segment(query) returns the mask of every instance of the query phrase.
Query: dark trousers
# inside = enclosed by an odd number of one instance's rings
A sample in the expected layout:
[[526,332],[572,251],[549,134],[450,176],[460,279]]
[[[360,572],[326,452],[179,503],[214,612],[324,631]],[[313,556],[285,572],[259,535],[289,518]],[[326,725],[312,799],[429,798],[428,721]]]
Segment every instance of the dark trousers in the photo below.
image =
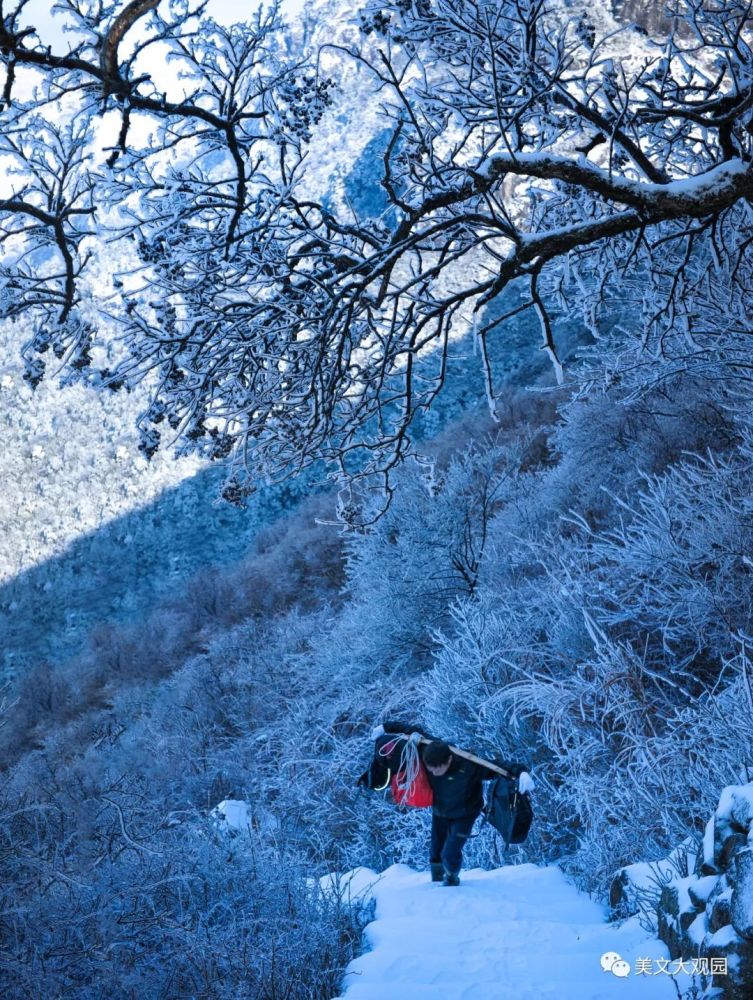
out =
[[476,818],[474,815],[451,819],[432,814],[430,864],[442,863],[446,872],[453,874],[458,874],[462,864],[462,853],[466,840],[470,834]]

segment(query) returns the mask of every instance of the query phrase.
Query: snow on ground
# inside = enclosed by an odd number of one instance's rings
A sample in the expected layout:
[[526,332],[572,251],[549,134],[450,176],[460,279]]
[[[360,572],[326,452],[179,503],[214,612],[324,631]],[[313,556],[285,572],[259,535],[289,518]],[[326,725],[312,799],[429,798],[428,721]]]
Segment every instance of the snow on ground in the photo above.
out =
[[[677,1000],[673,979],[683,992],[692,982],[686,973],[674,974],[678,963],[670,962],[666,946],[642,929],[635,918],[619,926],[605,922],[605,910],[571,885],[559,868],[523,864],[490,871],[472,870],[461,873],[461,887],[447,888],[430,882],[428,872],[416,872],[404,865],[393,865],[380,876],[374,875],[371,891],[376,901],[375,919],[365,929],[366,952],[348,965],[342,1000],[491,1000]],[[357,869],[357,895],[364,892],[366,869]]]

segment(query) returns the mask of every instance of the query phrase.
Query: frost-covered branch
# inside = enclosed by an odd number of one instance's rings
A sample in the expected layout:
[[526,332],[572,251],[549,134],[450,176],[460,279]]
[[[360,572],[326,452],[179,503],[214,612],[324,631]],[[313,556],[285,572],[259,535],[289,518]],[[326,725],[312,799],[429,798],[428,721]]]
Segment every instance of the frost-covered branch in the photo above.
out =
[[[18,25],[17,13],[3,14],[0,41],[8,103],[3,115],[19,128],[28,123],[34,107],[15,100],[18,73],[32,66],[45,75],[34,106],[75,104],[74,117],[92,123],[108,108],[118,110],[119,127],[105,164],[85,166],[99,211],[97,233],[138,257],[99,304],[122,328],[127,355],[98,378],[111,386],[152,378],[152,404],[141,423],[144,454],[175,438],[216,458],[234,456],[233,496],[253,472],[276,478],[324,458],[348,479],[372,476],[388,492],[391,472],[410,450],[414,417],[431,406],[446,382],[451,342],[480,325],[486,393],[494,413],[496,391],[490,344],[504,336],[523,284],[540,323],[542,347],[561,373],[556,315],[582,308],[592,335],[596,309],[620,296],[634,295],[636,315],[644,315],[643,345],[661,356],[680,334],[696,345],[721,281],[732,310],[750,282],[753,227],[748,206],[753,192],[753,54],[748,3],[678,0],[676,15],[687,25],[662,43],[644,41],[639,56],[619,62],[619,36],[598,38],[592,25],[543,0],[397,0],[370,4],[360,13],[361,44],[325,47],[316,62],[280,58],[281,26],[275,9],[260,13],[253,24],[225,28],[174,2],[166,15],[148,0],[134,0],[115,13],[66,0],[77,26],[69,53],[50,53]],[[382,111],[381,176],[372,211],[362,214],[310,194],[306,149],[331,101],[330,84],[315,67],[352,64],[369,73]],[[155,44],[166,45],[182,79],[161,93],[143,58]],[[76,236],[69,213],[54,239],[75,261]],[[42,316],[38,303],[28,296],[7,310]],[[133,128],[134,115],[149,123],[154,135],[145,142]]]

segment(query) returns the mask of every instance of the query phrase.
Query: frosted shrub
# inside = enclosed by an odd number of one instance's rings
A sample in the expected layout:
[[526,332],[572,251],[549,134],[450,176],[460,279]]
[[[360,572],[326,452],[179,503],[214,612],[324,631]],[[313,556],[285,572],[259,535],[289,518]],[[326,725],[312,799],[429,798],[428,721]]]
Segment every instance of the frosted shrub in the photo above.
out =
[[47,827],[44,814],[29,812],[5,818],[1,834],[5,849],[12,844],[19,853],[11,868],[23,891],[3,918],[5,996],[11,997],[73,995],[80,998],[106,996],[116,998],[189,995],[229,999],[241,995],[267,1000],[282,996],[319,998],[333,995],[359,939],[363,918],[359,905],[323,895],[293,852],[268,849],[246,836],[230,844],[210,834],[200,819],[175,827],[138,827],[124,803],[122,828],[115,810],[102,804],[100,826],[104,836],[115,817],[115,828],[102,841],[97,867],[75,865],[69,844],[61,858],[55,830]]
[[[515,488],[492,520],[485,565],[477,592],[453,605],[450,627],[440,636],[434,665],[419,682],[422,709],[431,728],[487,750],[497,749],[539,768],[537,829],[530,847],[548,857],[567,855],[570,868],[592,888],[605,885],[615,867],[641,857],[659,856],[697,827],[722,785],[735,780],[749,744],[750,713],[728,709],[745,692],[739,639],[750,626],[750,461],[747,426],[737,429],[738,449],[704,456],[687,455],[662,471],[647,475],[636,466],[611,464],[613,480],[597,515],[592,502],[599,497],[587,477],[577,479],[573,455],[551,470],[516,479]],[[552,508],[569,467],[576,492],[590,507],[564,509],[565,492]],[[590,405],[574,402],[568,424],[573,429]],[[594,430],[594,463],[606,443],[598,443],[604,428]],[[646,464],[662,468],[663,456],[645,451]],[[671,417],[669,431],[677,442],[679,429]]]

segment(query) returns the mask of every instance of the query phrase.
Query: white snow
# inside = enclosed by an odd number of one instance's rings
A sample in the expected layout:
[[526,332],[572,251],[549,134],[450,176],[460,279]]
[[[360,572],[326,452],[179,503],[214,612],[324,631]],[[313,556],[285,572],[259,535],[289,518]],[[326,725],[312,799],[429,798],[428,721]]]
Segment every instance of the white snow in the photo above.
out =
[[374,895],[374,885],[383,877],[367,867],[359,867],[342,875],[334,873],[323,877],[320,881],[320,885],[324,893],[337,896],[345,902],[366,901]]
[[248,832],[251,828],[252,819],[251,808],[248,803],[242,800],[223,800],[211,811],[210,816],[222,829],[227,831]]
[[753,782],[743,785],[731,785],[723,788],[715,814],[715,819],[718,824],[728,824],[733,823],[738,827],[749,829],[753,836]]
[[[630,912],[637,912],[643,908],[638,901],[642,893],[658,894],[661,888],[670,882],[677,883],[685,881],[689,884],[697,885],[697,879],[690,877],[683,881],[678,877],[682,871],[693,871],[696,864],[696,854],[691,840],[687,838],[665,858],[647,862],[638,862],[624,866],[619,873],[628,881],[623,891],[628,903],[632,908]],[[681,910],[686,910],[691,907],[686,885],[683,889],[684,895],[680,896]]]
[[694,877],[692,884],[694,894],[697,899],[707,902],[712,892],[716,887],[719,881],[719,876],[715,875],[710,875],[699,878]]
[[678,896],[678,905],[679,913],[684,913],[691,912],[696,908],[691,900],[689,893],[690,886],[695,884],[696,880],[696,876],[692,875],[681,879],[677,879],[674,884],[676,888]]
[[269,811],[258,808],[243,800],[231,800],[222,801],[210,811],[209,816],[210,821],[218,831],[224,834],[249,834],[253,831],[260,834],[266,834],[273,836],[279,832],[279,819]]
[[[508,1000],[646,1000],[677,997],[672,980],[683,990],[691,984],[689,975],[660,972],[659,959],[669,959],[664,943],[645,933],[635,917],[619,926],[607,923],[604,909],[572,886],[559,868],[523,864],[490,871],[472,870],[462,873],[458,889],[430,883],[428,874],[398,864],[386,870],[370,889],[376,901],[376,918],[364,931],[368,950],[348,965],[341,1000]],[[610,971],[616,953],[621,960],[614,973]],[[359,868],[361,888],[367,880]]]
[[[713,934],[708,935],[704,943],[704,947],[709,950],[714,949],[724,950],[740,941],[740,938],[731,924],[726,924]],[[728,962],[731,960],[729,956]]]
[[708,920],[706,911],[702,911],[689,926],[687,930],[687,935],[690,941],[696,944],[700,951],[708,930]]

